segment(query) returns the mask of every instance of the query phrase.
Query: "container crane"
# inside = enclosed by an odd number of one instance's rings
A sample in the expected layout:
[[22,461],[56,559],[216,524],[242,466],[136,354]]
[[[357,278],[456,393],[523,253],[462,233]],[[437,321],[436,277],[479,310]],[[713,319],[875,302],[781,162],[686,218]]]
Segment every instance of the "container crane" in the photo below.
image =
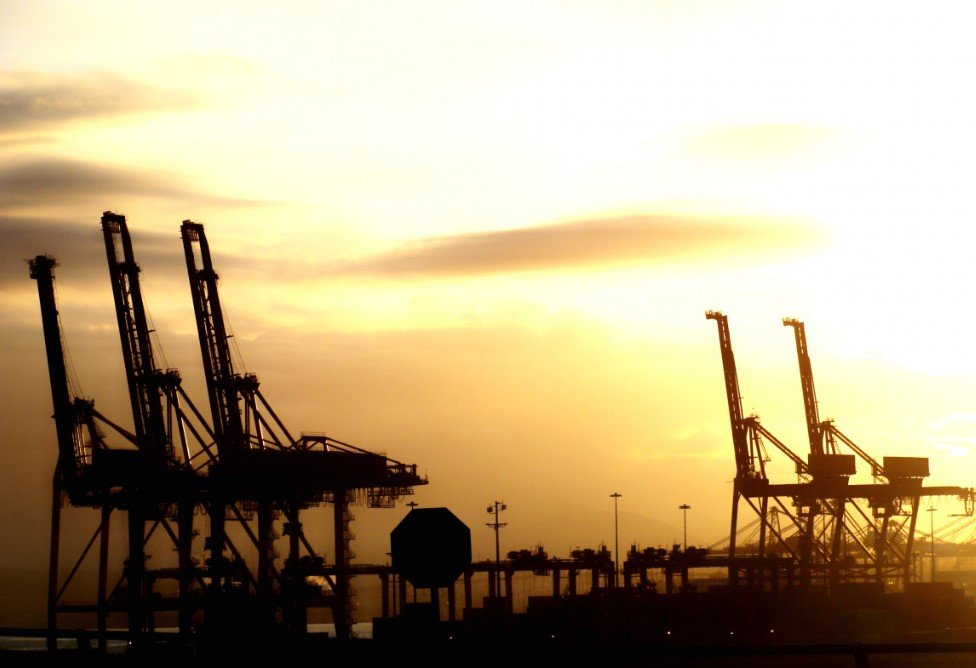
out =
[[[202,228],[186,220],[183,238],[211,400],[212,427],[185,394],[177,371],[157,368],[132,245],[124,215],[104,212],[102,226],[134,425],[131,432],[97,412],[93,401],[71,395],[54,288],[55,259],[41,254],[29,261],[31,278],[37,282],[58,444],[52,504],[48,613],[49,646],[55,649],[59,614],[96,613],[100,648],[106,648],[108,615],[114,611],[128,613],[128,636],[134,643],[151,642],[157,610],[177,610],[182,638],[190,643],[192,614],[203,606],[208,630],[231,642],[235,630],[257,618],[273,623],[278,608],[286,626],[301,634],[307,631],[306,609],[311,605],[332,607],[338,635],[348,635],[351,623],[348,580],[357,568],[350,566],[348,500],[364,498],[371,507],[392,507],[395,499],[427,481],[417,475],[415,467],[317,433],[293,438],[261,394],[255,375],[237,373],[232,366],[212,265]],[[65,495],[71,507],[96,509],[102,520],[66,576],[62,579],[60,536]],[[326,566],[302,530],[298,512],[326,503],[334,505],[335,566]],[[128,552],[118,584],[109,590],[110,519],[115,510],[125,514]],[[64,602],[69,587],[89,555],[98,554],[97,602]],[[178,554],[178,567],[147,569],[145,550],[157,529],[171,538]],[[198,567],[192,559],[193,508],[203,506],[211,517],[207,567]],[[288,558],[281,574],[274,567],[274,521],[281,510],[287,515]],[[254,554],[238,550],[224,528],[225,520],[234,518],[257,549],[256,577],[249,564]],[[179,599],[175,606],[152,591],[159,578],[179,578]],[[331,594],[314,593],[309,576],[322,576],[334,587]],[[105,440],[106,428],[126,441],[122,447],[109,446]],[[189,591],[194,581],[208,594],[202,600]],[[175,507],[179,527],[176,533],[169,523]],[[257,533],[249,525],[256,509]],[[227,548],[235,561],[222,557]]]
[[[907,583],[916,522],[922,496],[940,495],[946,488],[922,488],[922,479],[929,475],[928,459],[919,457],[885,457],[879,462],[849,437],[838,429],[834,420],[820,420],[804,323],[794,318],[783,318],[783,325],[793,327],[807,424],[812,454],[815,446],[828,456],[838,457],[838,443],[844,445],[858,457],[869,465],[877,485],[874,489],[876,493],[866,497],[876,519],[880,521],[880,526],[876,525],[855,502],[852,506],[862,519],[872,524],[875,535],[874,563],[875,579],[881,583],[890,572],[899,572]],[[891,518],[903,515],[909,527],[903,550],[893,541]],[[950,494],[961,497],[970,506],[966,490],[954,487]],[[902,527],[894,527],[894,533],[899,533]]]
[[[779,541],[799,568],[801,586],[808,586],[818,579],[834,588],[843,580],[909,578],[910,549],[901,552],[893,539],[881,540],[874,557],[859,523],[861,519],[870,524],[870,518],[860,510],[857,500],[866,500],[874,507],[887,507],[919,495],[955,495],[965,499],[969,491],[956,487],[922,488],[919,477],[894,477],[886,484],[850,485],[849,476],[854,467],[854,455],[839,454],[833,448],[817,448],[805,461],[764,428],[756,416],[744,417],[727,319],[721,312],[709,311],[706,317],[717,322],[736,460],[736,477],[734,481],[733,522],[730,534],[730,581],[734,584],[740,567],[749,568],[748,561],[736,557],[737,512],[739,503],[744,500],[759,518],[760,541],[757,556],[765,554],[769,535]],[[766,444],[770,444],[790,459],[798,475],[798,481],[792,484],[770,483],[766,474]],[[867,568],[849,564],[844,551],[849,543],[872,559]],[[773,514],[787,519],[793,524],[782,530],[772,519]],[[908,466],[892,458],[885,458],[890,471]],[[795,536],[798,548],[787,543],[785,535]],[[813,388],[812,373],[804,387]],[[848,504],[853,510],[851,519],[846,518]],[[816,420],[810,420],[820,425],[819,417],[811,411]],[[815,401],[807,401],[807,406],[816,407]],[[821,516],[827,519],[819,526]]]
[[304,434],[298,439],[293,438],[261,393],[256,374],[240,374],[234,370],[218,292],[217,277],[203,225],[185,219],[181,231],[209,395],[218,438],[219,461],[212,469],[230,497],[252,499],[258,507],[259,591],[270,597],[274,567],[272,516],[275,509],[286,512],[285,534],[289,536],[289,550],[285,570],[289,577],[279,581],[286,596],[299,599],[298,604],[287,606],[295,615],[294,627],[304,627],[303,595],[305,576],[313,574],[303,570],[299,549],[303,544],[315,563],[324,563],[324,558],[317,556],[302,533],[299,510],[324,500],[333,504],[335,567],[329,572],[314,573],[325,577],[333,587],[333,617],[340,637],[350,632],[351,606],[348,569],[352,558],[349,501],[354,490],[366,488],[369,505],[384,505],[402,493],[412,493],[412,485],[426,483],[416,475],[416,468],[320,434]]
[[[70,393],[54,284],[54,269],[58,264],[52,256],[38,255],[29,261],[30,277],[37,282],[41,316],[53,405],[58,448],[58,454],[53,483],[52,515],[49,566],[47,620],[49,650],[55,649],[58,620],[58,613],[62,611],[61,596],[64,590],[59,579],[61,511],[65,494],[72,505],[97,507],[99,503],[98,494],[92,483],[92,461],[94,451],[105,447],[100,433],[93,421],[94,402],[72,397]],[[99,579],[99,630],[105,629],[104,605],[106,581],[105,572],[102,568]],[[101,545],[102,554],[106,554],[107,532],[107,513],[103,511],[98,533],[103,537]]]
[[[145,628],[145,602],[141,592],[145,580],[143,552],[144,524],[140,518],[136,491],[144,479],[145,468],[139,462],[139,450],[110,448],[106,445],[100,425],[109,427],[131,444],[138,445],[137,437],[106,418],[95,409],[93,401],[71,396],[68,381],[54,286],[55,258],[40,254],[29,261],[31,278],[37,281],[53,402],[59,454],[55,471],[49,566],[48,611],[49,648],[54,648],[59,613],[89,611],[97,613],[100,645],[104,648],[107,616],[110,606],[107,594],[107,563],[109,548],[109,518],[113,509],[120,508],[130,512],[129,550],[130,557],[125,569],[129,630],[138,639]],[[101,518],[97,529],[65,580],[61,583],[59,574],[62,501],[64,493],[72,506],[100,509]],[[99,544],[97,602],[92,606],[63,604],[62,598],[75,573],[98,538]]]
[[[254,407],[259,384],[256,375],[237,373],[234,368],[217,285],[218,276],[213,266],[208,242],[202,225],[185,219],[180,227],[209,400],[219,456],[218,469],[223,471],[246,462],[252,446],[240,404]],[[258,508],[258,529],[254,539],[258,550],[257,587],[259,595],[265,605],[265,621],[270,621],[273,580],[277,574],[274,568],[274,511],[267,495],[254,488],[250,493]],[[209,540],[211,567],[214,571],[214,588],[219,590],[223,586],[221,572],[227,568],[223,553],[226,540],[224,513],[228,505],[244,527],[246,522],[233,504],[241,490],[231,492],[217,483],[211,503],[211,535]],[[262,422],[259,417],[254,423],[259,431],[258,448],[263,446]],[[228,483],[228,476],[223,476],[222,483]]]
[[736,549],[739,504],[743,500],[754,511],[759,519],[759,545],[758,558],[763,559],[767,553],[767,530],[794,559],[800,559],[784,538],[778,524],[774,525],[770,519],[770,501],[793,522],[797,532],[805,531],[802,522],[787,506],[776,492],[776,486],[770,484],[765,471],[765,463],[770,461],[763,443],[768,441],[792,461],[801,480],[810,478],[807,464],[781,441],[762,426],[757,416],[744,417],[736,365],[732,348],[728,319],[722,312],[706,311],[706,319],[714,320],[717,325],[736,464],[736,476],[733,482],[733,496],[730,534],[729,538],[730,582],[735,585],[738,572]]
[[812,535],[814,522],[819,514],[828,519],[831,526],[831,556],[830,577],[834,586],[840,580],[839,566],[847,505],[846,495],[841,488],[847,484],[849,477],[855,473],[854,456],[838,454],[831,432],[825,429],[819,418],[816,394],[811,364],[806,344],[804,324],[795,319],[785,318],[782,325],[794,328],[808,436],[810,448],[809,461],[815,485],[830,490],[811,505],[808,512],[810,527],[808,535]]
[[[53,406],[58,448],[58,458],[55,471],[55,486],[58,498],[63,493],[67,493],[72,503],[81,504],[88,500],[85,476],[92,459],[93,449],[104,445],[93,421],[93,402],[72,397],[70,392],[54,283],[54,269],[58,264],[52,256],[39,255],[29,261],[30,276],[37,284]],[[89,438],[85,438],[86,430]]]
[[[198,431],[183,410],[181,400],[182,391],[180,374],[176,369],[161,370],[156,366],[140,283],[140,268],[136,262],[125,216],[104,211],[101,221],[122,349],[137,444],[152,473],[148,489],[136,489],[130,504],[128,525],[130,533],[142,532],[146,521],[156,513],[160,504],[175,503],[177,520],[176,545],[178,560],[179,597],[178,601],[180,633],[189,636],[195,606],[191,599],[191,590],[196,573],[192,558],[194,511],[202,496],[204,482],[193,465],[194,456],[202,453],[211,461],[214,455],[201,436],[201,431],[212,439],[213,433],[203,421]],[[133,534],[130,538],[130,558],[129,571],[135,573],[146,560],[143,548],[145,537]],[[130,584],[129,600],[139,599],[150,587],[148,582]],[[201,447],[194,455],[189,452],[188,429]],[[173,431],[177,432],[181,447],[182,460],[177,459],[173,443]],[[199,417],[199,411],[186,399],[193,413]]]
[[838,454],[838,441],[847,447],[859,458],[870,466],[873,477],[877,480],[883,482],[889,479],[902,478],[920,478],[929,476],[928,458],[914,457],[884,457],[883,462],[879,462],[849,437],[839,430],[832,419],[820,420],[814,386],[812,369],[806,339],[804,323],[794,318],[783,318],[783,324],[794,328],[795,337],[808,430],[811,440],[811,453],[816,442],[824,453]]

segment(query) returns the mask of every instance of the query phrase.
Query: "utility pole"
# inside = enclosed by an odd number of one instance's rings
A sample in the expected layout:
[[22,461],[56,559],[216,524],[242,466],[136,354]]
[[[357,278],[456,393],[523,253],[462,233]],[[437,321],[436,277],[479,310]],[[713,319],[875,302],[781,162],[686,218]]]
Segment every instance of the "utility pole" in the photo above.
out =
[[683,513],[683,551],[687,552],[687,511],[691,509],[691,506],[687,504],[682,504],[678,507]]
[[618,580],[620,567],[619,564],[619,535],[618,512],[618,499],[623,495],[617,492],[613,492],[610,496],[614,501],[614,520],[615,534],[614,553],[615,561],[614,588],[619,586]]
[[930,532],[931,554],[931,580],[934,584],[936,580],[936,560],[934,536],[934,513],[937,509],[931,505],[927,512],[930,514]]
[[490,595],[493,597],[500,594],[499,582],[500,556],[500,548],[499,529],[507,525],[507,523],[499,523],[499,512],[506,510],[507,506],[503,503],[496,500],[493,504],[487,507],[487,512],[494,515],[494,521],[485,525],[494,529],[495,535],[495,557],[496,569],[493,577],[490,583]]
[[405,505],[409,506],[411,511],[416,507],[420,505],[420,504],[414,501],[411,501],[405,504]]

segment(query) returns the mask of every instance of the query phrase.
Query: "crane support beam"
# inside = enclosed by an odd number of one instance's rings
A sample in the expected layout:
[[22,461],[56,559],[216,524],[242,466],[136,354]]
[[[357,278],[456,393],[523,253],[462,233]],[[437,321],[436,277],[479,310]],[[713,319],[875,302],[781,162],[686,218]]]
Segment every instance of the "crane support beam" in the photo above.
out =
[[871,456],[837,428],[832,421],[827,421],[823,423],[824,429],[828,429],[834,439],[839,440],[849,448],[870,466],[872,471],[872,475],[876,478],[884,477],[887,475],[884,466]]
[[149,328],[141,292],[139,277],[140,268],[135,261],[131,240],[124,215],[104,211],[101,221],[115,306],[137,442],[140,449],[162,463],[173,458],[172,444],[167,436],[160,382],[161,374],[154,361]]
[[54,269],[58,264],[52,256],[39,255],[29,262],[31,278],[37,281],[43,329],[48,365],[59,451],[59,462],[62,472],[75,470],[75,455],[73,438],[75,421],[69,389],[54,287]]
[[38,292],[52,398],[59,454],[56,471],[57,481],[70,489],[77,480],[84,457],[80,436],[78,406],[72,399],[69,389],[62,335],[55,293],[54,272],[57,262],[52,256],[39,255],[29,261],[30,277],[37,281]]
[[720,312],[711,310],[706,312],[706,319],[713,320],[717,323],[720,348],[723,366],[726,391],[737,471],[736,475],[740,478],[755,477],[757,471],[755,459],[751,454],[748,443],[746,425],[743,418],[742,402],[727,316]]
[[239,455],[248,448],[243,430],[238,377],[234,371],[217,286],[218,275],[214,270],[209,247],[203,225],[186,219],[181,226],[181,232],[204,369],[219,457]]
[[808,463],[799,456],[761,424],[759,420],[756,416],[750,416],[746,420],[749,430],[754,432],[765,440],[771,443],[783,454],[793,462],[797,474],[803,476],[810,476],[810,471]]
[[811,363],[806,342],[804,322],[791,318],[783,318],[783,325],[793,327],[796,345],[807,428],[811,454],[826,454],[824,444],[824,437],[818,413],[818,407]]

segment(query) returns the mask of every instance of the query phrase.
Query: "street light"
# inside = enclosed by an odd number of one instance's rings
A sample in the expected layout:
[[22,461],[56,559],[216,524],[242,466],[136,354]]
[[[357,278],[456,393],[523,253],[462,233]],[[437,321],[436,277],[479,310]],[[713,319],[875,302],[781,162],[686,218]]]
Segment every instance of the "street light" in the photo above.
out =
[[498,570],[500,567],[500,552],[499,529],[507,525],[507,523],[499,523],[499,512],[506,510],[507,506],[503,503],[496,500],[492,505],[487,506],[487,512],[494,515],[494,521],[486,525],[493,528],[495,533],[495,553],[496,571],[490,583],[491,587],[491,596],[495,597],[497,589],[496,582],[499,574]]
[[683,513],[683,551],[687,552],[687,511],[691,509],[691,506],[687,504],[682,504],[678,507]]
[[[391,568],[392,584],[392,597],[393,617],[397,618],[397,603],[398,599],[397,574],[396,570]],[[392,561],[392,552],[385,552],[386,556],[390,557],[390,561]],[[384,587],[386,586],[384,582]]]
[[931,555],[931,581],[934,583],[936,579],[936,562],[934,536],[934,513],[937,509],[932,505],[927,511],[930,515],[930,533]]
[[618,513],[618,499],[623,495],[617,492],[613,492],[610,496],[614,501],[614,515],[615,537],[615,545],[614,552],[615,562],[614,587],[618,587],[619,565],[619,536]]

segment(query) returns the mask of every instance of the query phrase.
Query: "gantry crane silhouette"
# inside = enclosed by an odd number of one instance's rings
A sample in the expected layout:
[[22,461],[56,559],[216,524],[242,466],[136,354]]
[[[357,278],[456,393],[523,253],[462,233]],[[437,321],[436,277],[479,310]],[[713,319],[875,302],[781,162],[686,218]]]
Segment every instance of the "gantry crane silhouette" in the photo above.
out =
[[[813,376],[803,324],[796,319],[784,319],[783,324],[794,328],[810,452],[806,461],[763,427],[756,415],[744,416],[727,316],[718,311],[707,311],[706,318],[717,322],[736,467],[729,542],[729,583],[737,584],[741,572],[759,573],[759,586],[780,574],[763,573],[771,567],[765,559],[771,550],[781,550],[790,558],[790,567],[799,570],[799,586],[823,585],[833,590],[845,582],[873,582],[882,586],[894,579],[903,587],[911,580],[913,544],[920,498],[950,495],[962,499],[969,514],[973,511],[973,490],[956,486],[923,487],[923,478],[928,475],[928,459],[915,457],[883,457],[883,465],[836,428],[833,420],[820,420]],[[739,506],[743,501],[755,514],[759,529],[756,555],[740,555],[736,539],[739,532]],[[791,483],[770,483],[765,464],[770,460],[764,443],[770,443],[794,464],[798,481]],[[868,462],[874,479],[873,484],[850,484],[850,477],[856,473],[856,457]],[[841,454],[838,442],[855,453]],[[784,515],[789,521],[784,530],[781,519]],[[905,520],[899,524],[891,520],[900,516]]]
[[[338,637],[350,635],[350,503],[361,498],[371,507],[392,507],[396,499],[428,481],[417,475],[416,467],[318,433],[293,437],[260,392],[256,375],[237,373],[232,363],[210,251],[202,225],[186,220],[181,228],[211,410],[209,419],[189,400],[178,371],[157,366],[130,235],[123,215],[105,211],[101,220],[133,422],[131,431],[96,411],[94,400],[71,394],[54,282],[55,258],[41,254],[30,260],[30,275],[37,283],[58,447],[52,508],[48,609],[49,647],[55,648],[60,615],[88,612],[97,615],[100,648],[105,648],[109,615],[125,613],[129,639],[136,645],[152,637],[159,613],[176,612],[180,640],[190,643],[198,627],[210,641],[242,643],[248,627],[305,635],[309,607],[330,608]],[[98,511],[97,528],[65,577],[62,568],[61,523],[66,508]],[[302,515],[332,505],[334,543],[332,559],[327,562],[323,546],[316,547],[302,529]],[[96,592],[82,602],[66,602],[69,586],[98,543]],[[147,547],[160,535],[168,538],[176,555],[176,564],[149,569]],[[112,515],[121,515],[127,531],[126,554],[117,559],[109,539]],[[287,548],[283,567],[278,564],[276,523],[283,514]],[[328,581],[331,591],[324,594],[309,584],[314,575]],[[203,554],[193,539],[206,529]],[[109,588],[109,573],[121,574],[117,586]],[[175,595],[163,585],[167,579],[177,581]]]

